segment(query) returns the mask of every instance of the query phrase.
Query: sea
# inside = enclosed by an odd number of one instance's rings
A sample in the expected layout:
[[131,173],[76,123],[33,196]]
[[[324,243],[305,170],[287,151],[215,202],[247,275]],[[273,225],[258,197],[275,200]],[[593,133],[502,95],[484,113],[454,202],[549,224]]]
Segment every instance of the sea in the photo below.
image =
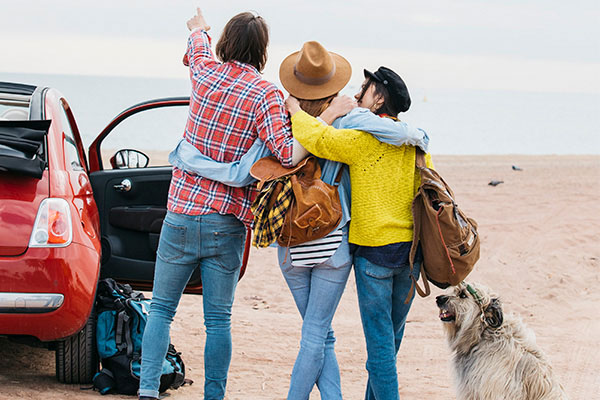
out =
[[[534,155],[561,155],[600,154],[600,94],[590,93],[544,93],[494,90],[468,90],[411,88],[412,105],[409,111],[400,115],[401,119],[426,131],[430,138],[430,153],[435,154],[462,155],[490,155],[511,154]],[[74,113],[86,148],[109,122],[123,110],[135,104],[152,99],[176,96],[189,96],[190,86],[188,79],[171,79],[128,77],[0,73],[0,80],[55,87],[65,96]],[[178,141],[184,128],[187,111],[183,109],[167,118],[160,116],[138,119],[134,133],[113,138],[112,147],[134,147],[139,145],[141,149],[170,151]],[[358,87],[348,86],[341,93],[351,95],[358,91]],[[161,119],[170,119],[170,128],[160,128]]]

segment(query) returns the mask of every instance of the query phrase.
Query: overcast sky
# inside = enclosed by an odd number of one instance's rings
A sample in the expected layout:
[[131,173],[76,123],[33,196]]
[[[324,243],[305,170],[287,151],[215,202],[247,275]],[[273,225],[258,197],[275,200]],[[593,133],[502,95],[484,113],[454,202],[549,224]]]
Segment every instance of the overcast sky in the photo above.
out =
[[349,59],[354,69],[353,82],[360,82],[362,68],[375,69],[380,65],[387,65],[398,71],[417,88],[465,88],[587,93],[600,93],[600,0],[559,0],[463,0],[381,1],[375,2],[309,0],[290,2],[278,0],[211,1],[203,2],[176,0],[110,0],[96,1],[78,0],[28,1],[0,0],[0,33],[3,37],[0,58],[0,73],[7,72],[130,76],[186,78],[186,70],[180,64],[188,33],[185,23],[199,4],[211,26],[215,44],[226,21],[240,11],[253,10],[262,15],[270,25],[271,38],[270,57],[265,74],[267,78],[276,81],[279,62],[288,54],[299,49],[304,41],[316,40]]

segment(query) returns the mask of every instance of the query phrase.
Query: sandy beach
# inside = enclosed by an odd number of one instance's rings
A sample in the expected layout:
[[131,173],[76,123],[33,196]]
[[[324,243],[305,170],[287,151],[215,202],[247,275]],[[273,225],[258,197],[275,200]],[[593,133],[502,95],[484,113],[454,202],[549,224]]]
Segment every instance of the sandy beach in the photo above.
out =
[[[453,189],[460,207],[478,222],[482,241],[481,258],[469,279],[486,284],[502,296],[505,313],[515,312],[536,333],[538,344],[548,356],[558,377],[571,399],[593,399],[600,393],[600,359],[597,354],[600,343],[600,321],[595,314],[600,303],[600,156],[434,156],[436,168]],[[233,313],[233,357],[229,375],[227,399],[285,399],[291,371],[299,346],[301,319],[278,267],[274,249],[252,249],[247,273],[239,283]],[[404,340],[398,355],[400,394],[403,399],[455,399],[448,362],[450,358],[434,299],[441,291],[436,289],[429,298],[416,298],[409,316]],[[54,379],[54,353],[10,342],[0,337],[0,357],[5,360],[0,366],[0,399],[97,399],[101,395],[78,385],[61,385]],[[362,399],[367,375],[365,369],[366,353],[358,309],[354,278],[352,273],[333,323],[337,338],[337,353],[345,399]],[[187,377],[196,382],[170,393],[172,399],[200,399],[203,393],[203,358],[204,330],[200,297],[185,295],[172,326],[172,342],[182,354],[187,370]],[[321,399],[316,387],[310,399]],[[492,180],[504,181],[496,187],[487,184]],[[112,399],[129,399],[133,397],[114,395]],[[511,165],[518,165],[523,171],[512,170]]]

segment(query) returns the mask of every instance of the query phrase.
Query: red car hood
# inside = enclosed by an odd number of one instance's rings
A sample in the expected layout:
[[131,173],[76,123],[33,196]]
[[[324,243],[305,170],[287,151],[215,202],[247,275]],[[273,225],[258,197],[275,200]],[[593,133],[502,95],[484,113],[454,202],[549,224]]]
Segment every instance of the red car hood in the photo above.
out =
[[22,254],[27,250],[33,227],[38,210],[41,201],[49,196],[49,185],[48,172],[46,169],[41,180],[0,172],[0,256],[16,256]]

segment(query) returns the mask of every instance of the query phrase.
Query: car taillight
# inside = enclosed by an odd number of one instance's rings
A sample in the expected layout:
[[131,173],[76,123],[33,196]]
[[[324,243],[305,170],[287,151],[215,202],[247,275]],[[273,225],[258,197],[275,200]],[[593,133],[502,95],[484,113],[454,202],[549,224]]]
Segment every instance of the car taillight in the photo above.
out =
[[71,215],[69,206],[66,200],[58,198],[48,198],[43,200],[39,208],[36,218],[29,244],[30,247],[61,247],[68,246],[72,240],[72,230]]

